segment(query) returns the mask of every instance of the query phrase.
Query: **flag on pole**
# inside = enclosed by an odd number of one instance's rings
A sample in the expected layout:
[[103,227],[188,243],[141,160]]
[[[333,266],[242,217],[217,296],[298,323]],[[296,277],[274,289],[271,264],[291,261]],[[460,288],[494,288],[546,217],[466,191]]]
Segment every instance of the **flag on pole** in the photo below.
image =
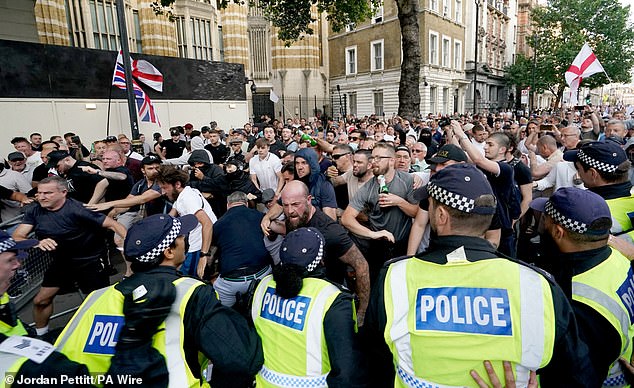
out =
[[572,64],[566,72],[565,77],[567,83],[570,89],[570,104],[577,105],[577,91],[583,79],[588,77],[597,73],[606,72],[587,43],[584,44],[580,51],[575,58]]
[[[155,123],[161,126],[160,122],[156,114],[155,109],[149,97],[138,84],[134,79],[132,80],[138,114],[142,121]],[[118,62],[116,62],[113,76],[112,85],[117,87],[122,90],[126,90],[125,71],[123,65]]]
[[269,97],[272,102],[277,103],[279,100],[279,98],[271,88],[270,93],[270,97]]
[[[163,86],[163,77],[161,72],[156,67],[146,60],[135,60],[131,59],[132,75],[141,82],[157,91],[162,92]],[[123,65],[122,52],[121,50],[117,58],[117,63]]]

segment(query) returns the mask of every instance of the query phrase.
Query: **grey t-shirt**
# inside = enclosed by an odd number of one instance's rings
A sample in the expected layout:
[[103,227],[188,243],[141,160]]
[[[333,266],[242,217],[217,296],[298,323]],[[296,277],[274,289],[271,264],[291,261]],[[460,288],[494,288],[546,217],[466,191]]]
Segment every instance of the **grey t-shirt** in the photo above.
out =
[[[378,203],[379,193],[379,185],[376,177],[373,178],[360,187],[357,193],[350,201],[349,206],[360,212],[364,212],[368,215],[371,229],[375,231],[382,230],[386,230],[392,233],[396,241],[401,241],[408,238],[411,227],[411,218],[401,211],[398,206],[381,208]],[[400,171],[396,171],[393,180],[387,184],[389,192],[399,196],[411,203],[418,203],[413,197],[413,177],[408,173]]]

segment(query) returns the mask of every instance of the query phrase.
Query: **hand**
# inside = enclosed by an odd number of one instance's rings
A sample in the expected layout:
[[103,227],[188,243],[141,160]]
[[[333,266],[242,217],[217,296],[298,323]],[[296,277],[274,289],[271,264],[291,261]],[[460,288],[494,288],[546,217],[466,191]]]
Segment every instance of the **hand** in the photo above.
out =
[[197,269],[197,274],[200,279],[203,279],[204,274],[207,264],[207,256],[201,256],[199,259]]
[[52,239],[50,238],[46,238],[42,240],[41,240],[37,247],[44,251],[51,251],[55,250],[58,244]]
[[371,238],[376,240],[383,239],[387,240],[390,242],[394,243],[395,239],[392,233],[386,230],[379,230],[381,231],[376,231],[372,234]]
[[195,175],[196,179],[201,180],[204,178],[204,174],[203,173],[199,168],[195,167],[194,168],[194,177]]
[[336,166],[333,165],[329,167],[328,168],[326,172],[327,176],[331,178],[335,177],[339,175]]
[[379,205],[380,207],[384,207],[397,206],[400,201],[402,201],[402,198],[394,194],[390,193],[386,194],[379,194]]
[[257,198],[254,194],[250,193],[246,193],[248,194],[246,196],[248,200],[255,200]]
[[101,170],[98,170],[89,166],[79,166],[80,169],[84,172],[91,174],[99,174],[97,173]]
[[[505,376],[505,388],[516,388],[515,380],[511,363],[504,360],[503,364]],[[503,388],[493,368],[490,361],[484,361],[484,365],[492,385],[495,388]],[[489,386],[479,375],[475,370],[471,370],[470,373],[472,377],[476,382],[480,388],[489,388]],[[536,371],[530,371],[529,381],[527,387],[532,388],[536,388],[538,387],[536,375]]]
[[85,206],[86,208],[97,212],[101,212],[109,209],[113,207],[111,206],[106,203],[100,203],[98,204],[84,204],[84,208]]
[[415,174],[413,174],[413,183],[412,187],[413,189],[417,189],[421,187],[423,185],[423,181],[421,177]]
[[264,216],[261,222],[261,229],[265,236],[269,236],[271,231],[270,227],[271,221],[268,217]]
[[622,357],[621,356],[618,360],[622,368],[623,374],[629,385],[634,384],[634,366],[628,361]]
[[622,238],[612,235],[610,235],[608,239],[608,244],[613,248],[618,251],[626,257],[631,261],[634,259],[634,245],[628,241]]

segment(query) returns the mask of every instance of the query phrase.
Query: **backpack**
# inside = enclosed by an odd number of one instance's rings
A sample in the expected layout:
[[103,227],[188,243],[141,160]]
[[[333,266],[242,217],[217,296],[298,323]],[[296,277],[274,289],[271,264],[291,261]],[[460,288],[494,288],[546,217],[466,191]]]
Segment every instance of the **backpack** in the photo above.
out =
[[[514,178],[510,193],[507,203],[507,205],[509,216],[512,220],[516,220],[520,218],[521,212],[521,206],[522,196],[521,191]],[[521,161],[516,158],[507,163],[513,167]]]

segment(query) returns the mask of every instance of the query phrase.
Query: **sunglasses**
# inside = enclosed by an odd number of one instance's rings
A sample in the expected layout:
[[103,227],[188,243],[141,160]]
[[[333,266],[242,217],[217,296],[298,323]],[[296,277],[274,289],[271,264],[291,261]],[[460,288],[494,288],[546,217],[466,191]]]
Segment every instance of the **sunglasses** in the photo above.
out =
[[334,154],[332,155],[332,159],[336,161],[337,160],[343,156],[350,154],[350,152],[345,152],[347,153],[337,154],[336,155]]

